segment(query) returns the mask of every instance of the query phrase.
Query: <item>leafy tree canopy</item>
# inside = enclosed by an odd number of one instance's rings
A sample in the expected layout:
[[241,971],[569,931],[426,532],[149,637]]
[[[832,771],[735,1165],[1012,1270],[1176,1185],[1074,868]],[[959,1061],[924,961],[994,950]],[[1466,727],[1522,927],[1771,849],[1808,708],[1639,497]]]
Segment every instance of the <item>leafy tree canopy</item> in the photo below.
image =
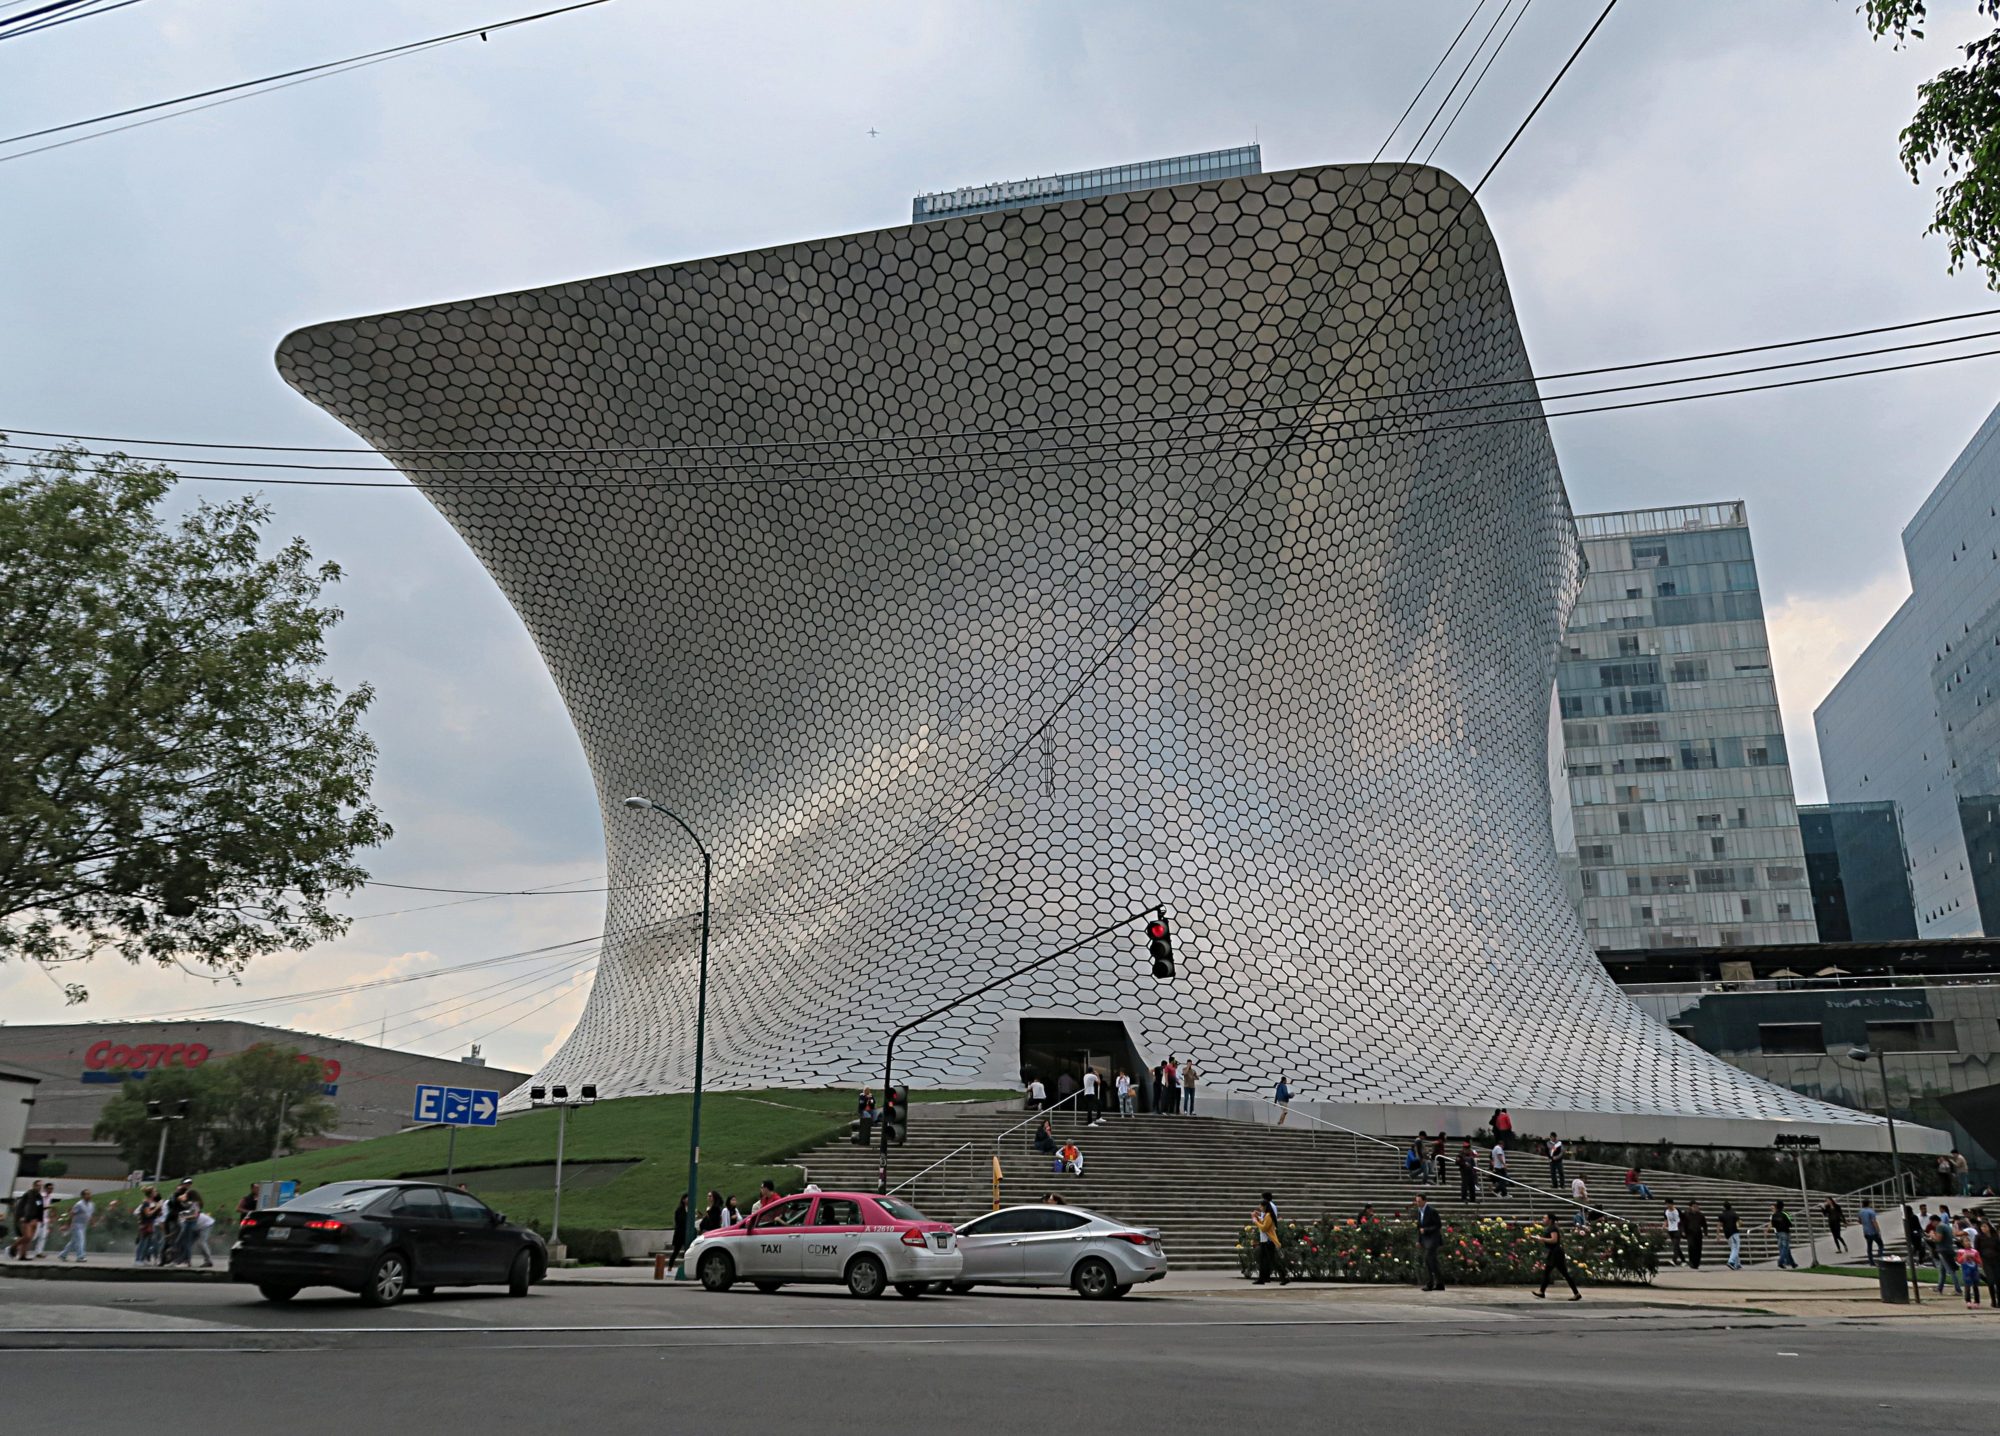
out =
[[[1923,170],[1942,164],[1946,179],[1938,188],[1938,203],[1928,232],[1948,238],[1954,272],[1969,261],[1985,272],[1991,287],[2000,288],[2000,28],[1963,46],[1964,64],[1947,70],[1918,87],[1918,110],[1901,134],[1900,158],[1914,181],[1920,182]],[[1861,10],[1875,38],[1891,37],[1897,48],[1923,38],[1927,0],[1865,0]],[[1973,0],[1977,13],[2000,22],[2000,0]]]
[[[195,963],[233,976],[256,956],[337,936],[347,924],[327,903],[367,877],[354,855],[391,835],[368,795],[376,750],[359,723],[373,693],[364,686],[344,695],[322,675],[326,636],[341,614],[320,602],[321,588],[340,576],[296,539],[268,556],[259,547],[268,511],[256,498],[198,507],[171,522],[161,511],[174,475],[125,460],[58,450],[22,465],[0,459],[0,958],[69,965],[110,950],[132,962]],[[85,999],[84,984],[70,981],[70,1000]]]
[[116,1142],[130,1167],[151,1173],[157,1157],[161,1123],[148,1120],[148,1101],[159,1102],[170,1112],[179,1099],[190,1102],[188,1117],[167,1122],[166,1172],[183,1175],[271,1158],[275,1147],[286,1149],[332,1129],[337,1109],[322,1095],[323,1064],[290,1048],[259,1045],[236,1055],[191,1068],[162,1068],[142,1078],[129,1078],[101,1112],[94,1129],[97,1138]]

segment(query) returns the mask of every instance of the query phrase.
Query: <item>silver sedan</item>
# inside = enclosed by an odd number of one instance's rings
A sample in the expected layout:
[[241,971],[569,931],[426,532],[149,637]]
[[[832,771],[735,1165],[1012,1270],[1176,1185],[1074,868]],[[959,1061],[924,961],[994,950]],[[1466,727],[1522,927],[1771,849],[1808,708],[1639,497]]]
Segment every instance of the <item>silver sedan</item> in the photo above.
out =
[[960,1225],[957,1244],[964,1268],[950,1290],[964,1293],[977,1285],[1034,1286],[1067,1286],[1090,1298],[1122,1297],[1135,1285],[1162,1279],[1169,1269],[1157,1229],[1136,1227],[1081,1208],[1050,1204],[1002,1208]]

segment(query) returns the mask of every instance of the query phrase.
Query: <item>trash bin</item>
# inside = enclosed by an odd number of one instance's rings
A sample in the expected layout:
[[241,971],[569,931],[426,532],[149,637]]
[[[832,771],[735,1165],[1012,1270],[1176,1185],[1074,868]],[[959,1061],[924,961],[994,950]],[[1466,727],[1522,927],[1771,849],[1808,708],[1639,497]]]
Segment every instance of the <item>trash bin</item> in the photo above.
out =
[[1878,1273],[1881,1301],[1893,1304],[1908,1304],[1910,1297],[1910,1288],[1907,1262],[1900,1256],[1883,1255],[1878,1261]]

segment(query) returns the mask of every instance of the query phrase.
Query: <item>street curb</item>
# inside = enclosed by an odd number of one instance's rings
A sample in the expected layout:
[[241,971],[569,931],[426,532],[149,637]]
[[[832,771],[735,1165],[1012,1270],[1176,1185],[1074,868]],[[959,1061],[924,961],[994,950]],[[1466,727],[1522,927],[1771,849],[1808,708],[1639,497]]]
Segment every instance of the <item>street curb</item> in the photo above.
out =
[[9,1262],[0,1264],[0,1277],[27,1280],[104,1282],[185,1283],[228,1282],[229,1276],[226,1267],[191,1269],[148,1267],[135,1264],[130,1267],[57,1264],[42,1265]]

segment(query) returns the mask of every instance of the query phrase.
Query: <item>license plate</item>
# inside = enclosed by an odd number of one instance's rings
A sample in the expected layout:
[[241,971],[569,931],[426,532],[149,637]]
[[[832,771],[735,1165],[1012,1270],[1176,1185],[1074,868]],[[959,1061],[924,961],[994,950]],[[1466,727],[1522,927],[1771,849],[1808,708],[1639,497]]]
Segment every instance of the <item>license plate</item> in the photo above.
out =
[[946,1249],[947,1241],[947,1237],[942,1234],[932,1234],[930,1239],[932,1245],[935,1250],[942,1251]]
[[286,1241],[290,1239],[292,1233],[291,1228],[282,1226],[274,1226],[267,1232],[267,1240],[274,1241]]

